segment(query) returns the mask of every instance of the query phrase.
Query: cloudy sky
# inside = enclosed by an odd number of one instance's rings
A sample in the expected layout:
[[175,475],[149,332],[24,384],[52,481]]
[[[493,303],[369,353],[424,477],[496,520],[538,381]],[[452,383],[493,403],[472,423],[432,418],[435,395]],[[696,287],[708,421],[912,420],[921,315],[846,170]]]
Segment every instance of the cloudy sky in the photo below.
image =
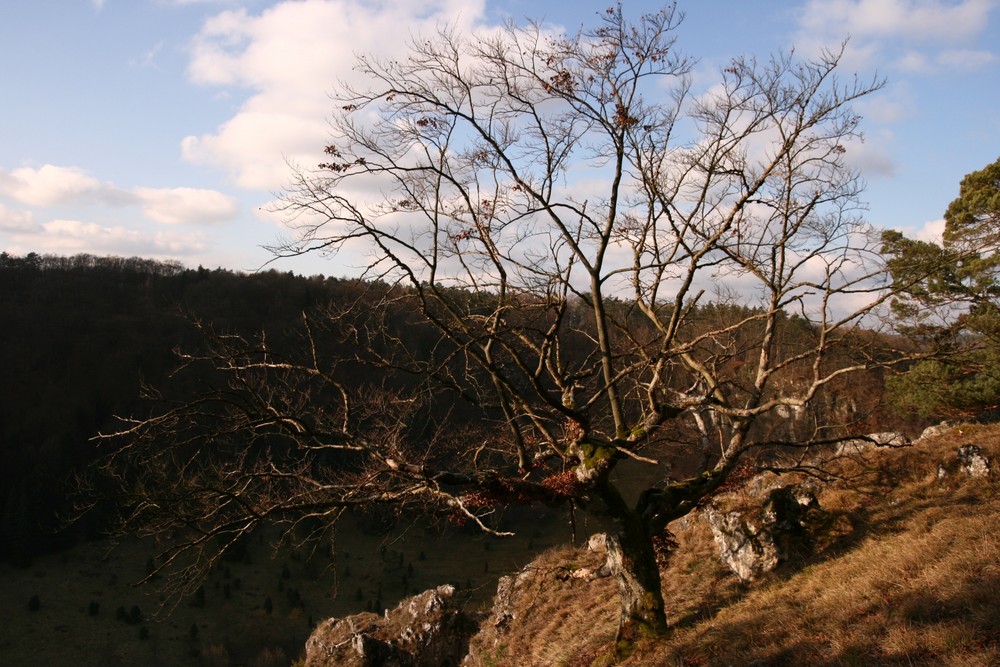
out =
[[[287,233],[278,220],[262,211],[289,179],[288,161],[312,166],[321,160],[333,84],[350,76],[354,53],[391,54],[411,36],[450,22],[462,29],[487,27],[507,19],[537,18],[554,27],[577,28],[607,6],[608,2],[542,0],[12,0],[0,3],[0,80],[5,90],[0,110],[0,249],[11,253],[106,254],[177,259],[185,265],[255,270],[271,257],[260,247]],[[963,175],[1000,158],[1000,0],[681,0],[686,19],[679,33],[680,46],[698,61],[697,80],[709,86],[730,57],[745,53],[764,54],[794,47],[801,53],[851,37],[845,69],[887,77],[888,87],[862,104],[866,144],[853,156],[869,183],[870,221],[920,236],[934,232]],[[351,269],[331,261],[314,258],[281,261],[273,267],[305,274],[347,275]],[[660,5],[646,0],[624,0],[625,12],[633,15]]]

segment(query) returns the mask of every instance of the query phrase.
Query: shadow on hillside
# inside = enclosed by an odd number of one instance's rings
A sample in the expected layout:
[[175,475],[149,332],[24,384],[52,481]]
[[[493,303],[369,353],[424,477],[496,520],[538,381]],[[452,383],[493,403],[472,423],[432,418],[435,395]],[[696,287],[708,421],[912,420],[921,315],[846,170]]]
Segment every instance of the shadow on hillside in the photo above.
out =
[[797,559],[749,587],[730,587],[725,594],[706,599],[704,606],[675,619],[673,635],[633,664],[722,665],[834,665],[1000,664],[1000,540],[995,532],[1000,509],[993,481],[952,477],[939,481],[926,474],[921,479],[899,480],[894,488],[875,484],[843,509],[827,512],[826,528],[832,528],[830,540],[821,553]]
[[[885,596],[881,604],[865,611],[845,609],[842,618],[830,619],[803,614],[798,601],[791,597],[759,610],[749,619],[744,611],[736,618],[717,618],[706,627],[670,641],[668,652],[657,654],[657,664],[700,665],[812,665],[826,667],[849,665],[896,665],[939,664],[966,655],[970,656],[968,664],[997,664],[971,658],[985,653],[1000,658],[1000,573],[994,566],[991,572],[982,572],[955,582],[951,591],[931,590],[901,590],[898,594]],[[690,618],[675,626],[676,631],[693,625]]]

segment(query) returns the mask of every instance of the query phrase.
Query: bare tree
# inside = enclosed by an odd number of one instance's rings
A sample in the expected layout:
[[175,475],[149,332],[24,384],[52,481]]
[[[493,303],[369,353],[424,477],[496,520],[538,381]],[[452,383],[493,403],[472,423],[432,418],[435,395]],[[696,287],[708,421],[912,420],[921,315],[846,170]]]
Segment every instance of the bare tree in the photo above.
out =
[[[331,317],[375,365],[420,377],[477,407],[501,426],[473,439],[443,427],[417,437],[395,391],[359,398],[311,351],[301,363],[279,361],[261,345],[241,345],[237,354],[218,336],[210,357],[228,379],[225,391],[213,390],[211,410],[191,403],[134,425],[128,446],[171,459],[158,483],[182,485],[177,503],[199,502],[189,489],[196,478],[207,506],[187,517],[186,524],[214,540],[220,529],[234,537],[264,518],[317,517],[325,526],[354,504],[418,502],[451,510],[493,531],[483,515],[508,502],[599,500],[621,527],[610,543],[621,594],[621,638],[660,634],[667,628],[654,544],[669,522],[685,515],[745,466],[764,465],[752,454],[777,443],[804,447],[847,434],[819,428],[794,441],[781,438],[783,415],[809,405],[843,377],[881,362],[865,352],[872,339],[863,320],[887,299],[877,240],[861,217],[861,180],[844,159],[860,121],[850,105],[881,87],[881,81],[837,76],[839,52],[804,60],[783,53],[762,61],[740,56],[726,66],[717,85],[701,95],[691,91],[692,62],[679,52],[674,36],[682,17],[672,6],[631,23],[617,7],[602,14],[596,28],[570,36],[551,34],[541,25],[511,26],[487,35],[462,35],[446,28],[430,38],[416,38],[402,61],[363,55],[356,64],[370,87],[339,90],[325,165],[301,171],[280,202],[297,234],[277,254],[366,252],[365,278],[378,281],[378,297]],[[695,462],[642,493],[635,504],[626,501],[611,474],[625,459],[651,463],[674,456]],[[235,456],[247,438],[270,438],[268,456],[248,467],[195,464],[206,433],[227,435]],[[350,465],[322,466],[322,456],[334,448],[354,457]],[[190,422],[193,407],[207,419]]]

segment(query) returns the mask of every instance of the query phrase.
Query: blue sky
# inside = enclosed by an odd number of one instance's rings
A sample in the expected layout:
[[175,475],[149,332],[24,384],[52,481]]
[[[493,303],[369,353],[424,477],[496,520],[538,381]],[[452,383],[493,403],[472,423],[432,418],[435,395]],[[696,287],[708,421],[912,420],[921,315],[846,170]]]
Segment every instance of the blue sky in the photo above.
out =
[[[261,247],[288,233],[279,220],[263,210],[289,178],[288,159],[312,166],[321,160],[332,88],[339,78],[350,77],[353,53],[393,53],[412,35],[454,21],[462,28],[491,26],[507,17],[531,17],[574,30],[607,6],[607,2],[540,0],[9,0],[0,4],[0,77],[6,90],[0,109],[0,249],[14,254],[38,253],[135,255],[177,260],[186,265],[254,270],[271,258]],[[730,57],[746,53],[762,55],[793,47],[804,54],[851,36],[844,71],[886,76],[888,87],[860,104],[866,141],[853,157],[867,179],[871,222],[922,237],[934,235],[963,175],[1000,158],[1000,0],[681,0],[686,19],[678,34],[680,46],[699,61],[695,79],[709,86]],[[347,275],[352,269],[317,257],[274,263],[274,268],[306,274]],[[625,0],[626,14],[656,9],[660,3]]]

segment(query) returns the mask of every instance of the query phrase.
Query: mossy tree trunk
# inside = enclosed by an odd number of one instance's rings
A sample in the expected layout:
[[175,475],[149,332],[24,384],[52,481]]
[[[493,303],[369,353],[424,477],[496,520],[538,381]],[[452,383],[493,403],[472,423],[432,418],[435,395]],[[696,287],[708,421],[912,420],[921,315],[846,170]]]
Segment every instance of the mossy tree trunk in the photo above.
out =
[[617,536],[608,540],[608,564],[617,581],[620,600],[620,614],[617,640],[630,642],[643,638],[650,638],[664,634],[668,629],[659,571],[651,541],[638,517],[634,515],[624,526]]
[[618,533],[609,537],[607,542],[608,554],[607,566],[619,585],[620,613],[617,641],[633,642],[638,639],[659,636],[667,631],[667,624],[664,599],[662,595],[660,576],[648,523],[634,510],[628,507],[618,490],[609,482],[601,486],[600,493],[611,514],[618,523]]
[[664,635],[668,628],[654,538],[665,530],[668,523],[689,513],[699,501],[718,489],[735,466],[734,459],[712,470],[683,481],[673,483],[661,489],[650,489],[642,494],[634,508],[630,508],[613,483],[606,480],[598,487],[599,494],[618,524],[618,534],[608,538],[608,568],[619,584],[620,614],[616,644]]

